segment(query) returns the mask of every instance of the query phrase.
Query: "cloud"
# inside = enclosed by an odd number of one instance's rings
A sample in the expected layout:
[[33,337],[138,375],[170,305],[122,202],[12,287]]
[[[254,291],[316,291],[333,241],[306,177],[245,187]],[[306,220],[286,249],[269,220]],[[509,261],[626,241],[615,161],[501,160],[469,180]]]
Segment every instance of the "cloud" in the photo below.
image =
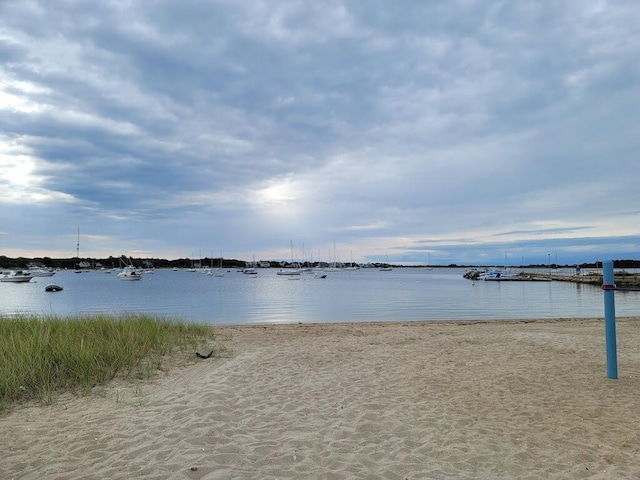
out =
[[575,259],[598,252],[637,257],[637,170],[640,36],[640,7],[632,2],[544,2],[408,1],[396,6],[378,0],[362,4],[333,0],[315,5],[295,0],[197,1],[140,3],[124,1],[92,2],[75,0],[56,5],[27,0],[0,4],[0,168],[3,191],[0,224],[12,225],[12,235],[5,235],[6,251],[11,254],[65,256],[78,225],[85,233],[87,254],[106,255],[133,251],[174,258],[199,249],[222,250],[235,257],[287,258],[290,239],[312,250],[330,251],[334,243],[363,260],[385,256],[405,262],[465,262],[501,260],[505,251],[547,251],[551,245]]

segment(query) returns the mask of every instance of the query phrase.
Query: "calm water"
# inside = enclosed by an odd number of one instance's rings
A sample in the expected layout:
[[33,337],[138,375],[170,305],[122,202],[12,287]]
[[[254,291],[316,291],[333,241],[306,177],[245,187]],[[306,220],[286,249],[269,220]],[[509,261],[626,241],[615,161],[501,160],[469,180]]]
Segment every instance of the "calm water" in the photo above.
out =
[[[399,269],[384,273],[374,269],[328,273],[325,280],[302,274],[296,281],[276,274],[276,269],[261,269],[257,275],[246,275],[232,270],[222,278],[184,271],[159,270],[137,282],[119,281],[115,272],[108,274],[93,272],[78,274],[68,271],[58,272],[54,277],[37,278],[26,284],[0,283],[0,314],[34,313],[64,316],[72,314],[142,312],[212,324],[237,324],[309,322],[446,320],[507,319],[575,317],[603,317],[603,293],[599,287],[561,282],[472,282],[462,277],[463,269]],[[627,316],[640,314],[640,292],[616,292],[616,315]],[[44,286],[51,283],[62,285],[65,290],[56,293],[44,292]]]

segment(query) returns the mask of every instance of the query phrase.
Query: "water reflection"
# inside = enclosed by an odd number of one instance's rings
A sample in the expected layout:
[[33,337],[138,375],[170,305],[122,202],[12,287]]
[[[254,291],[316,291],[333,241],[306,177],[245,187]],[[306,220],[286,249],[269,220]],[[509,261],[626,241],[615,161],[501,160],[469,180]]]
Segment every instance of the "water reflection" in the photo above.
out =
[[[395,269],[391,272],[365,270],[329,273],[325,280],[302,274],[298,280],[291,280],[265,268],[257,275],[229,272],[223,278],[182,271],[160,270],[138,282],[123,282],[110,275],[94,272],[79,274],[60,272],[53,278],[65,288],[62,292],[54,293],[45,292],[43,287],[53,279],[39,279],[28,284],[0,284],[0,314],[28,313],[62,315],[103,313],[143,312],[214,324],[370,321],[513,319],[524,318],[603,317],[603,297],[601,289],[596,286],[559,282],[472,282],[463,278],[461,269]],[[639,297],[639,292],[617,292],[616,297],[616,311],[619,316],[636,315]]]

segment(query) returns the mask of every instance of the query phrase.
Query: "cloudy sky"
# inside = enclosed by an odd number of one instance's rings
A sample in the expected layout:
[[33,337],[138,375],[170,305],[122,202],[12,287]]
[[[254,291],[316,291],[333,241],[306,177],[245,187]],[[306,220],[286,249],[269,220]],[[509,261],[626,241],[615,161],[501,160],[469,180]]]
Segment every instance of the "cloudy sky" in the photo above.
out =
[[166,0],[144,1],[116,0],[0,0],[0,255],[74,257],[80,229],[80,255],[177,258],[219,255],[242,259],[289,259],[291,241],[298,258],[367,262],[379,260],[410,264],[471,264],[569,263],[640,257],[640,3],[636,0],[605,1],[383,0]]

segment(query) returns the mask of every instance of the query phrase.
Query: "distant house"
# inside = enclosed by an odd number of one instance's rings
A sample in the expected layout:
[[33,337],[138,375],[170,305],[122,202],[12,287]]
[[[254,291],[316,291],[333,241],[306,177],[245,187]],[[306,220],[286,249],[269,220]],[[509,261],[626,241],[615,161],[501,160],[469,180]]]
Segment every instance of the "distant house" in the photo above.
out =
[[43,263],[38,261],[34,261],[27,264],[27,268],[46,268],[46,265]]

